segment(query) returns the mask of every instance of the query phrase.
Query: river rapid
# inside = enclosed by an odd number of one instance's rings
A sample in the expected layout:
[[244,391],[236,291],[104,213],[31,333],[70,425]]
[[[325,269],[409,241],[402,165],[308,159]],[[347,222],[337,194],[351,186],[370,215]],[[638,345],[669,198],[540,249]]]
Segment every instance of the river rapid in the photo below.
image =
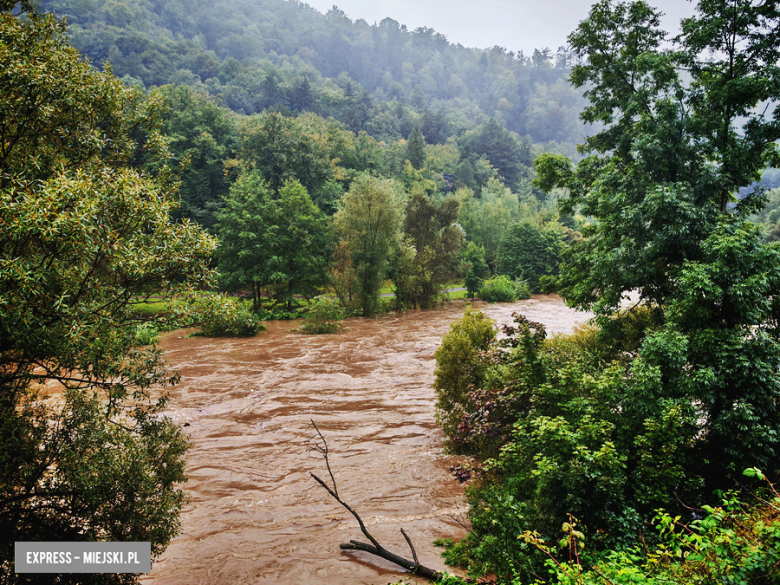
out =
[[[463,303],[457,301],[442,309],[385,315],[374,320],[348,319],[346,331],[332,335],[306,336],[291,331],[297,322],[268,322],[268,331],[250,339],[186,338],[186,331],[171,332],[160,341],[168,363],[183,374],[181,383],[172,390],[167,415],[184,426],[193,445],[187,455],[189,501],[182,514],[182,531],[141,582],[145,584],[324,584],[332,585],[383,584],[408,575],[393,565],[365,553],[341,552],[338,544],[354,539],[365,540],[353,518],[308,475],[311,471],[326,480],[327,472],[322,456],[311,449],[315,433],[309,420],[314,420],[329,443],[331,463],[341,497],[360,513],[373,535],[390,551],[412,558],[399,528],[404,528],[415,544],[421,563],[435,569],[446,569],[433,539],[463,537],[466,511],[462,487],[448,471],[459,459],[443,453],[443,435],[434,420],[434,354],[450,324],[463,313]],[[531,299],[508,304],[474,304],[499,323],[510,323],[514,311],[545,324],[549,334],[569,332],[589,316],[569,309],[554,295],[537,295]]]

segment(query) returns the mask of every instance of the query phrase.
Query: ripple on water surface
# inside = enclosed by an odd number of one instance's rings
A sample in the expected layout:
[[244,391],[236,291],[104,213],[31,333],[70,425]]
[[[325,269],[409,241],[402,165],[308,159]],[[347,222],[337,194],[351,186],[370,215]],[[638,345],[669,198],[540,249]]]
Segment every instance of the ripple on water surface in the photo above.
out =
[[[443,309],[386,315],[374,320],[349,319],[348,330],[335,335],[305,336],[291,332],[295,322],[270,322],[268,331],[250,339],[184,338],[186,333],[172,332],[161,341],[168,363],[182,373],[182,382],[172,390],[168,415],[184,424],[193,444],[187,456],[190,479],[186,486],[191,500],[182,515],[182,531],[143,581],[147,584],[312,584],[345,585],[388,582],[404,575],[395,566],[363,553],[340,553],[339,543],[362,537],[353,518],[310,478],[309,471],[326,476],[323,459],[310,450],[313,418],[327,439],[340,494],[359,512],[381,543],[405,556],[408,548],[399,530],[402,526],[411,535],[422,563],[437,569],[446,569],[437,550],[430,543],[436,538],[464,536],[458,521],[465,515],[462,486],[447,472],[457,459],[442,453],[443,435],[434,422],[433,356],[451,322],[462,314],[463,304],[455,303]],[[547,326],[549,333],[566,333],[589,317],[568,309],[556,296],[540,295],[513,304],[475,305],[499,323],[509,323],[515,310]]]

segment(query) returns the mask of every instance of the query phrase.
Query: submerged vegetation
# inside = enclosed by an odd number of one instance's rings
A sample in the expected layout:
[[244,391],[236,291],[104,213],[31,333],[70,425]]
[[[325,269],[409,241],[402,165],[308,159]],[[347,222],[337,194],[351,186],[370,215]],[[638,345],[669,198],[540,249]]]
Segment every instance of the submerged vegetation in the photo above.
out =
[[[487,316],[469,306],[436,351],[436,414],[453,451],[477,457],[469,488],[471,532],[444,555],[476,576],[493,575],[501,584],[776,582],[780,432],[780,261],[778,191],[761,189],[780,164],[780,6],[764,0],[702,1],[674,39],[659,29],[659,13],[643,1],[599,1],[569,39],[569,48],[526,55],[454,46],[430,28],[411,31],[389,18],[372,27],[334,8],[323,16],[301,2],[226,0],[220,17],[196,0],[166,2],[46,0],[37,5],[0,0],[0,424],[0,580],[26,582],[8,563],[14,540],[149,540],[157,557],[178,531],[188,443],[181,429],[163,416],[167,388],[179,380],[163,363],[158,333],[195,324],[207,336],[252,336],[265,329],[261,320],[305,318],[298,331],[311,334],[338,332],[344,317],[437,306],[448,284],[462,278],[470,298],[507,303],[544,290],[558,292],[570,306],[594,313],[594,323],[567,336],[547,337],[544,326],[519,316],[499,334]],[[62,402],[43,400],[45,386],[61,389]],[[114,575],[104,582],[134,582],[137,577]],[[81,582],[77,575],[60,575],[60,583]]]

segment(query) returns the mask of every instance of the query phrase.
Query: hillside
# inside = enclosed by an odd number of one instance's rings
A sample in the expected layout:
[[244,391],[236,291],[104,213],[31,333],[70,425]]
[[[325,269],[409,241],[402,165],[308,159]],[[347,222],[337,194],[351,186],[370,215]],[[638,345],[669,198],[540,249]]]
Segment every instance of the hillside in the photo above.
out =
[[207,3],[200,0],[43,0],[40,7],[67,17],[71,42],[97,66],[110,62],[116,75],[148,87],[172,84],[200,87],[237,113],[250,114],[281,105],[295,112],[310,111],[340,120],[356,132],[364,130],[381,141],[408,137],[416,117],[424,118],[422,130],[428,143],[439,143],[490,118],[499,119],[506,128],[535,142],[567,143],[563,149],[571,152],[585,131],[577,117],[585,102],[566,80],[572,56],[564,51],[537,50],[530,57],[498,47],[482,50],[455,45],[429,27],[410,30],[388,17],[373,26],[362,20],[353,20],[335,7],[324,15],[302,2],[279,0],[225,0]]

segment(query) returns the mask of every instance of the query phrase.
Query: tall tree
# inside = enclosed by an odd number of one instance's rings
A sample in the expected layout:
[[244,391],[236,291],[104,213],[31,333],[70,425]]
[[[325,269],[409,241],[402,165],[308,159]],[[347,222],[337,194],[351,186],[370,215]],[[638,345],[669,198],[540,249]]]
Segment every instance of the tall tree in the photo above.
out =
[[406,157],[415,169],[421,169],[425,161],[425,140],[418,126],[415,125],[407,141],[406,153]]
[[556,222],[551,222],[541,225],[535,222],[525,221],[515,223],[508,228],[501,239],[498,254],[497,273],[509,276],[514,279],[521,279],[527,282],[532,292],[536,293],[541,291],[540,277],[545,276],[556,276],[559,271],[563,241],[563,228]]
[[404,224],[407,245],[397,266],[397,271],[402,278],[395,278],[397,302],[407,307],[429,308],[442,285],[455,276],[456,272],[455,260],[462,246],[463,238],[462,229],[455,224],[458,216],[459,201],[453,197],[446,198],[437,205],[417,188],[407,203]]
[[258,309],[263,292],[273,293],[276,298],[285,302],[289,311],[295,294],[313,295],[316,287],[325,281],[325,249],[326,223],[325,216],[312,202],[304,187],[297,180],[285,183],[276,199],[259,171],[253,171],[241,177],[232,188],[218,217],[218,231],[220,239],[219,264],[223,287],[230,291],[250,290],[252,294],[254,310]]
[[218,215],[217,229],[220,240],[218,255],[221,284],[224,290],[232,291],[251,291],[254,310],[258,310],[263,291],[272,281],[269,261],[274,239],[274,224],[275,216],[271,190],[260,173],[256,171],[241,176],[231,188]]
[[[661,420],[663,409],[674,403],[682,410],[686,450],[678,458],[685,463],[687,486],[725,487],[724,472],[730,465],[755,466],[777,472],[780,438],[777,414],[780,386],[776,297],[780,294],[780,250],[767,242],[745,217],[764,203],[759,190],[737,201],[738,188],[750,186],[766,163],[777,164],[780,114],[765,115],[780,99],[780,7],[774,2],[744,0],[699,2],[696,15],[684,21],[676,50],[661,48],[665,34],[658,29],[659,13],[641,1],[617,4],[604,0],[594,5],[589,16],[569,38],[577,54],[589,60],[573,69],[572,80],[586,90],[591,103],[582,118],[604,123],[607,128],[588,139],[584,150],[592,153],[573,169],[567,159],[547,154],[537,161],[540,186],[563,186],[571,192],[562,209],[571,212],[575,207],[598,220],[585,230],[586,241],[574,247],[561,268],[558,286],[569,304],[594,311],[608,330],[620,321],[620,300],[634,290],[651,315],[633,372],[643,384],[627,385],[624,406],[639,430],[645,420]],[[680,80],[679,70],[689,70],[690,80]],[[755,109],[764,100],[768,108]]]
[[333,229],[336,240],[345,242],[356,273],[357,289],[364,316],[371,316],[377,312],[379,298],[379,291],[386,277],[388,260],[396,247],[400,244],[402,223],[403,219],[399,186],[392,180],[376,178],[366,174],[360,174],[342,198],[340,208],[333,218]]
[[317,287],[324,283],[326,271],[326,217],[313,202],[305,188],[297,181],[290,181],[283,186],[275,205],[275,228],[273,238],[272,278],[281,285],[276,296],[286,302],[289,311],[292,307],[294,295],[299,294],[310,298],[316,295]]
[[[199,288],[212,285],[207,264],[216,242],[187,221],[172,225],[168,216],[177,204],[171,172],[164,166],[165,146],[158,130],[165,100],[154,91],[147,96],[90,67],[66,41],[64,22],[36,12],[29,3],[1,2],[0,7],[0,213],[0,558],[11,559],[14,541],[151,541],[154,556],[160,555],[176,532],[184,494],[179,486],[186,479],[183,456],[188,444],[180,429],[162,414],[166,392],[160,388],[179,379],[167,369],[158,348],[133,348],[139,317],[132,310],[134,299],[153,293],[171,301],[178,298],[180,308],[192,307]],[[27,575],[13,575],[12,563],[0,563],[2,581],[28,582]],[[137,576],[101,575],[105,583],[134,582]],[[83,575],[56,575],[57,583],[81,583]],[[142,161],[156,162],[155,173],[143,169]],[[177,319],[160,317],[160,326],[173,326]],[[57,392],[59,400],[44,400],[46,392]]]

